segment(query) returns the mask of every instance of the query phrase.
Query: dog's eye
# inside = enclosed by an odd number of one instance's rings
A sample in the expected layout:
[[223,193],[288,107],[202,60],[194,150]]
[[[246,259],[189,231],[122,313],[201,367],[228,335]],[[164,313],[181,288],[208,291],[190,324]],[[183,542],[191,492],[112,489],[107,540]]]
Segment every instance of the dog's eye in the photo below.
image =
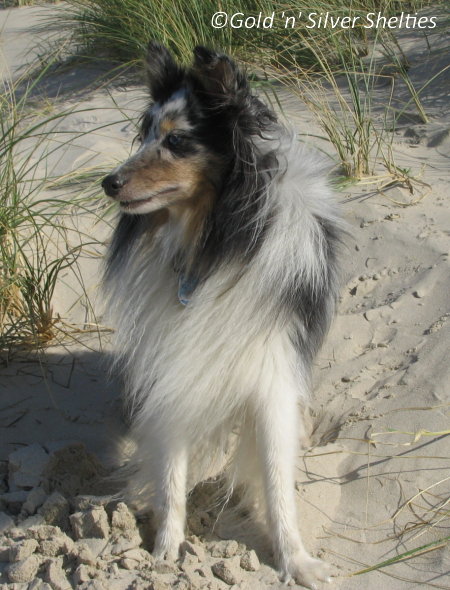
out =
[[195,154],[198,150],[194,138],[184,131],[180,131],[179,133],[175,132],[168,133],[163,140],[163,147],[170,151],[172,156],[175,157],[180,158]]
[[167,142],[169,146],[169,147],[173,148],[179,146],[182,141],[182,137],[180,135],[173,133],[172,133],[167,136]]

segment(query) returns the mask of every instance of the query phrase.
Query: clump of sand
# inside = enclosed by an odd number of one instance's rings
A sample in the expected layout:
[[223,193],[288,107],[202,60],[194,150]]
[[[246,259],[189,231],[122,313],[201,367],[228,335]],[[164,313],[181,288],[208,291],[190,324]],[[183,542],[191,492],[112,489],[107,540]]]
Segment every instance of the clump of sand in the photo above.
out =
[[[352,573],[416,548],[449,536],[449,410],[450,406],[448,348],[450,332],[449,207],[450,112],[448,98],[448,79],[444,74],[423,86],[448,63],[448,41],[440,24],[425,37],[415,30],[402,31],[402,43],[410,63],[409,73],[431,122],[426,125],[418,121],[411,102],[394,134],[392,147],[397,166],[416,178],[410,189],[392,185],[381,192],[363,183],[340,195],[351,232],[344,254],[345,283],[336,320],[315,366],[312,445],[298,461],[297,485],[300,524],[308,550],[334,565],[335,588],[377,590],[383,583],[393,590],[445,586],[450,565],[447,548],[439,543],[418,557],[357,577]],[[282,588],[261,534],[261,548],[254,540],[243,542],[247,524],[240,516],[228,533],[216,526],[216,515],[199,495],[189,501],[189,536],[178,563],[155,564],[151,554],[151,522],[137,522],[127,506],[105,492],[103,475],[111,469],[109,445],[124,426],[110,419],[121,384],[106,378],[98,360],[108,344],[104,337],[88,340],[89,349],[76,344],[47,350],[45,367],[28,360],[10,364],[1,375],[0,440],[1,495],[0,583],[10,590],[48,590],[52,588],[154,588]],[[86,90],[84,67],[54,74],[49,87],[57,109],[79,102],[80,111],[67,116],[60,130],[83,129],[91,132],[41,164],[62,175],[86,166],[103,165],[106,170],[128,155],[135,131],[129,120],[99,129],[102,124],[117,122],[117,107],[136,118],[147,98],[144,87]],[[9,69],[13,74],[24,61],[22,49],[38,45],[33,25],[42,8],[36,7],[0,11]],[[80,326],[86,319],[86,307],[79,303],[78,285],[68,273],[56,288],[53,308],[63,317]],[[84,252],[79,267],[93,307],[100,311],[98,296],[102,242],[92,255]],[[290,96],[285,105],[286,114],[302,133],[321,134],[307,108]],[[73,216],[74,229],[106,241],[111,228],[88,211]],[[81,108],[95,108],[84,115]]]
[[[129,507],[112,494],[105,494],[108,490],[106,471],[95,456],[88,452],[82,444],[74,443],[50,452],[38,444],[23,447],[10,455],[8,484],[10,490],[0,496],[2,511],[0,515],[0,580],[8,588],[14,584],[22,584],[25,590],[69,589],[75,587],[83,590],[109,588],[117,590],[136,589],[162,588],[223,590],[231,586],[251,589],[259,576],[276,583],[277,575],[267,566],[262,566],[255,551],[234,540],[224,540],[208,531],[213,513],[195,509],[195,502],[191,501],[189,524],[191,530],[181,548],[179,561],[173,562],[156,562],[146,547],[151,524],[145,519],[138,522]],[[104,495],[96,495],[91,492],[101,487]]]

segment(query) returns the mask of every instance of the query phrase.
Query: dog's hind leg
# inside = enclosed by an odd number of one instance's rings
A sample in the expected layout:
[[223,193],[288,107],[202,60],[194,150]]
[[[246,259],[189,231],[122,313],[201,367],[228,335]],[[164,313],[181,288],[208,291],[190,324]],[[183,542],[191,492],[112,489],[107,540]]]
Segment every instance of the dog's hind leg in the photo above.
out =
[[184,539],[184,533],[186,513],[186,487],[188,454],[185,446],[172,446],[170,442],[166,442],[167,447],[160,452],[154,475],[155,489],[155,507],[158,526],[153,554],[158,559],[177,559],[180,545]]
[[266,499],[267,518],[276,559],[285,579],[292,577],[298,582],[310,588],[316,588],[317,581],[330,581],[327,564],[310,556],[303,545],[298,527],[295,494],[295,472],[299,438],[304,432],[298,409],[298,392],[293,384],[287,379],[285,370],[275,370],[266,384],[261,385],[265,390],[254,406],[258,449]]

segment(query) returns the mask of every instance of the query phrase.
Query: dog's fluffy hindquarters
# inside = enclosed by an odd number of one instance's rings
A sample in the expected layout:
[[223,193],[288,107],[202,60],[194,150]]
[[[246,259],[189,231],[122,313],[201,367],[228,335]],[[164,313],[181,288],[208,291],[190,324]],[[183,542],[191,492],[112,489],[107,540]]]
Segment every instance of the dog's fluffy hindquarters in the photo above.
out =
[[184,538],[186,494],[192,486],[206,476],[232,428],[241,427],[228,477],[230,487],[255,490],[262,489],[273,547],[281,572],[310,587],[328,577],[327,566],[307,554],[298,531],[294,485],[298,441],[304,431],[297,404],[308,404],[311,365],[333,315],[338,287],[337,251],[342,225],[319,157],[306,151],[277,121],[275,115],[251,93],[245,76],[228,57],[200,47],[195,49],[193,67],[180,68],[165,47],[152,42],[146,59],[152,103],[142,118],[139,151],[102,181],[106,193],[120,204],[121,214],[110,246],[105,275],[105,286],[116,329],[116,364],[124,374],[135,449],[130,459],[129,492],[143,508],[153,508],[159,520],[154,552],[158,557],[175,557]]

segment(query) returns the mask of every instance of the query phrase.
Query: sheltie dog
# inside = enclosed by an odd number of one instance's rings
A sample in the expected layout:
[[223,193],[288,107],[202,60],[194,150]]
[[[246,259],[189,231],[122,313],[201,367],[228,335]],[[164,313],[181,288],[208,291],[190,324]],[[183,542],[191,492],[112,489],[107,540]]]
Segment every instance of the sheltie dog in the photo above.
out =
[[[246,76],[229,57],[202,47],[195,48],[192,67],[180,67],[165,47],[152,41],[145,59],[151,103],[141,118],[138,151],[103,180],[104,191],[120,206],[120,216],[108,252],[104,283],[116,330],[115,363],[124,375],[134,449],[130,459],[128,490],[144,510],[151,507],[158,521],[154,552],[158,558],[176,558],[184,537],[187,492],[206,477],[222,452],[227,458],[225,471],[229,489],[244,490],[264,507],[276,562],[283,575],[314,589],[317,580],[329,580],[328,565],[306,553],[297,524],[295,489],[296,458],[304,426],[299,408],[308,405],[311,364],[332,319],[338,290],[338,250],[341,232],[341,220],[325,175],[323,158],[308,152],[251,91]],[[237,432],[231,445],[229,434]]]

